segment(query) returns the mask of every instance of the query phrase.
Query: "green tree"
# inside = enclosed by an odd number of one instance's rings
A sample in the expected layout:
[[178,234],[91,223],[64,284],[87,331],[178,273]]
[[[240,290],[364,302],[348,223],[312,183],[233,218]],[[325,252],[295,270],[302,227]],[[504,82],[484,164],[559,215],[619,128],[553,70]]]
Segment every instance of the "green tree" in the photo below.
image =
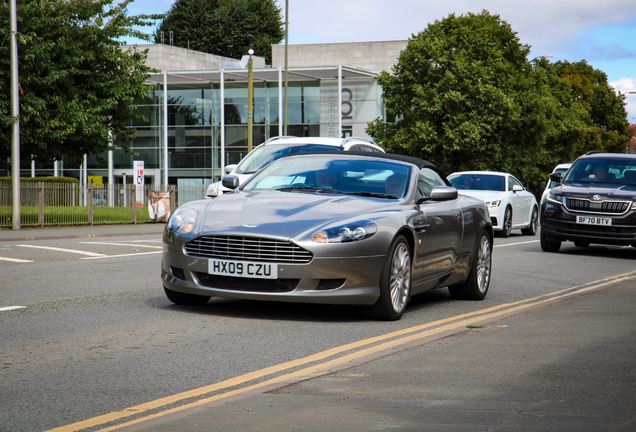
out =
[[284,38],[283,23],[280,9],[274,0],[177,0],[158,27],[154,43],[161,43],[161,31],[164,35],[164,41],[168,44],[171,30],[173,33],[174,45],[211,54],[238,59],[247,54],[248,49],[247,35],[252,34],[255,38],[253,47],[255,54],[264,58],[271,64],[271,45],[280,43]]
[[569,90],[571,99],[587,114],[587,135],[576,145],[576,153],[583,154],[589,151],[615,152],[624,153],[632,135],[625,108],[625,95],[619,94],[608,84],[607,75],[602,71],[595,69],[584,60],[572,63],[565,61],[560,61],[551,65],[559,76],[567,79],[571,86]]
[[[466,170],[498,170],[513,173],[534,190],[556,164],[573,160],[578,154],[578,147],[589,133],[589,110],[572,95],[572,82],[544,59],[528,60],[529,47],[521,43],[509,24],[485,10],[479,14],[453,15],[429,25],[425,30],[413,36],[400,56],[392,74],[382,73],[378,79],[384,90],[384,99],[388,117],[396,120],[389,123],[380,118],[369,124],[367,132],[389,151],[408,154],[431,160],[447,173]],[[606,93],[601,92],[606,99],[611,100]]]
[[[39,163],[66,157],[73,163],[80,164],[84,154],[99,154],[109,149],[111,137],[122,142],[131,141],[135,131],[125,127],[131,118],[137,118],[133,99],[147,95],[147,87],[144,82],[151,70],[145,66],[146,53],[133,48],[126,49],[118,39],[129,36],[150,40],[149,36],[132,27],[151,25],[160,15],[127,16],[127,7],[131,0],[115,5],[112,0],[17,0],[20,110],[21,159],[35,158]],[[2,0],[2,12],[0,20],[0,159],[4,163],[11,155],[11,126],[15,119],[11,117],[10,102],[10,57],[9,4],[7,0]]]

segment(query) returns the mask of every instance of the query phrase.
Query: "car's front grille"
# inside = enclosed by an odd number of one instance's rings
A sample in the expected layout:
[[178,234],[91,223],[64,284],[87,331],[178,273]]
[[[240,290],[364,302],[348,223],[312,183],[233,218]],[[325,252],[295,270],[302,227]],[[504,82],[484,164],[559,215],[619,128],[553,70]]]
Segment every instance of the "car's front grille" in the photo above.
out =
[[313,257],[312,253],[290,242],[270,239],[235,236],[202,236],[189,242],[185,245],[186,255],[199,258],[235,260],[278,263],[309,263]]
[[192,272],[198,284],[206,287],[234,291],[272,293],[290,292],[295,290],[299,284],[300,279],[260,279],[222,276],[209,274],[200,272]]
[[595,213],[600,213],[616,215],[620,215],[626,213],[631,205],[631,201],[626,202],[624,201],[612,201],[596,202],[585,199],[565,198],[565,207],[571,211]]
[[573,222],[565,222],[554,219],[547,219],[544,225],[551,227],[559,234],[585,235],[591,238],[598,237],[623,240],[636,240],[636,226],[605,226],[595,225],[577,224]]

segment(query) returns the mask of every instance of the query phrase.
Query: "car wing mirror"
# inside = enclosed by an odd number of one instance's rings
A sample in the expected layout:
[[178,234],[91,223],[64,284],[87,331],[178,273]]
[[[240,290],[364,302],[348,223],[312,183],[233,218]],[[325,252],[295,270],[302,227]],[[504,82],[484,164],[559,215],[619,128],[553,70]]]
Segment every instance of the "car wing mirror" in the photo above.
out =
[[224,169],[226,174],[230,174],[236,167],[238,165],[234,164],[230,164],[232,165],[226,165]]
[[222,186],[223,186],[227,188],[233,190],[237,189],[239,185],[239,180],[238,176],[232,175],[227,175],[229,176],[224,176],[222,179]]
[[431,201],[446,201],[453,200],[458,198],[458,192],[456,188],[447,186],[437,186],[432,189],[430,196]]
[[561,179],[562,173],[558,172],[554,172],[549,175],[550,180],[551,180],[558,184],[561,183]]
[[524,190],[525,189],[521,186],[516,184],[514,185],[513,186],[512,191],[515,192],[519,192]]
[[546,186],[546,182],[545,181],[541,181],[539,186],[539,190],[543,191],[544,190]]

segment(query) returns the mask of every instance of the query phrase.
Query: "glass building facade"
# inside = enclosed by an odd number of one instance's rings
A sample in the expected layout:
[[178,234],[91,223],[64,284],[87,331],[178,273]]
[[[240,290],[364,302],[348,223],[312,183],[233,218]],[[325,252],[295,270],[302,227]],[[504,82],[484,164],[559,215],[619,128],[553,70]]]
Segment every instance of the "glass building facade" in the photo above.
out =
[[[204,185],[220,179],[224,166],[237,163],[248,153],[248,70],[220,69],[215,71],[178,71],[152,74],[148,82],[151,87],[146,97],[137,101],[138,113],[146,117],[144,121],[131,122],[129,127],[137,129],[134,140],[126,143],[114,142],[118,146],[127,145],[135,152],[134,156],[120,149],[99,156],[88,156],[82,166],[75,166],[63,161],[43,167],[32,167],[26,160],[22,167],[22,176],[60,175],[95,183],[133,183],[133,161],[144,161],[145,182],[159,189],[168,184],[191,185]],[[333,137],[366,136],[367,123],[383,115],[381,91],[375,74],[345,67],[290,68],[287,83],[287,135],[305,137],[329,136]],[[279,69],[268,68],[253,71],[253,147],[283,133],[284,117],[284,73]]]

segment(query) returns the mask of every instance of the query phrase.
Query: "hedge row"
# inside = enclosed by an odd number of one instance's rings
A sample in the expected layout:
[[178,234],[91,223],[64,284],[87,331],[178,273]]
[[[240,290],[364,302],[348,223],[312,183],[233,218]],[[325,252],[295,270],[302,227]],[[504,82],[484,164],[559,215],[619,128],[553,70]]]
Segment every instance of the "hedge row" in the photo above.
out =
[[[45,182],[50,183],[60,183],[79,184],[79,180],[75,178],[69,177],[56,177],[49,176],[45,177],[21,177],[20,180],[21,183]],[[12,182],[12,177],[0,177],[0,183],[5,182]]]

